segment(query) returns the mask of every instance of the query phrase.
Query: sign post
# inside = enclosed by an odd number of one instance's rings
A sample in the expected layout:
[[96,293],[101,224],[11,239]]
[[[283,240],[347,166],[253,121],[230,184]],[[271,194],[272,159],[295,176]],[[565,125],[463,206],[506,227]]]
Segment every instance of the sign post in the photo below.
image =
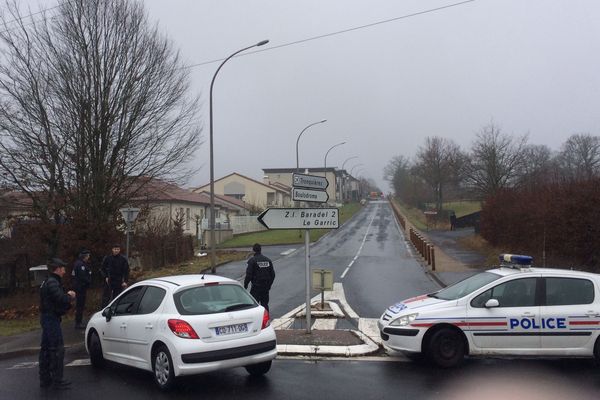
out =
[[126,224],[126,253],[128,260],[130,255],[129,252],[129,234],[131,229],[131,225],[136,219],[140,211],[140,208],[133,208],[129,207],[127,208],[122,208],[118,211],[120,211]]
[[[339,212],[337,208],[274,208],[266,210],[258,216],[258,221],[268,229],[304,229],[305,255],[306,299],[306,313],[307,333],[311,334],[311,316],[310,293],[311,289],[310,258],[309,248],[310,244],[309,229],[320,229],[324,228],[335,229],[339,228]],[[326,191],[329,184],[326,177],[294,173],[293,180],[292,197],[294,201],[303,201],[317,203],[327,203],[329,196]]]

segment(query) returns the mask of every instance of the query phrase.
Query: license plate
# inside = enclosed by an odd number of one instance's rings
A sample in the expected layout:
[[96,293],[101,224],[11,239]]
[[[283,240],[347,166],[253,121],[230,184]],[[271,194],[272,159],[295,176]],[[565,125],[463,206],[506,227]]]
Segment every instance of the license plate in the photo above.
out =
[[216,335],[222,336],[220,335],[227,335],[231,334],[247,332],[248,331],[247,324],[243,323],[245,324],[238,324],[225,326],[221,327],[215,327]]

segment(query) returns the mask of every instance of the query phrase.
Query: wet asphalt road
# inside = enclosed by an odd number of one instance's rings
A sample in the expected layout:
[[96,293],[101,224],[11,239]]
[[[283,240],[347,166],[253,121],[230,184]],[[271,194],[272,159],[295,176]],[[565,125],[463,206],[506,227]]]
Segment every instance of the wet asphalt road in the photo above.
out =
[[[417,262],[397,224],[388,201],[373,201],[366,204],[352,219],[311,245],[310,256],[310,268],[326,268],[334,271],[334,281],[342,283],[350,306],[363,318],[378,318],[386,307],[404,299],[420,294],[434,291],[440,288],[424,271],[423,267]],[[263,253],[274,261],[276,273],[276,280],[270,293],[270,311],[273,318],[278,318],[294,308],[305,303],[305,256],[304,245],[298,244],[287,246],[275,246],[263,248]],[[245,271],[245,261],[219,266],[216,273],[236,279],[243,279]],[[294,253],[287,256],[280,256],[282,251],[296,249]],[[312,291],[311,297],[319,293]]]
[[[38,387],[37,367],[31,364],[36,360],[35,355],[8,360],[0,360],[0,400],[39,399],[97,400],[110,399],[213,399],[279,400],[284,399],[369,399],[462,400],[480,399],[493,400],[519,399],[538,400],[586,400],[600,398],[600,368],[590,360],[539,360],[479,359],[467,360],[461,368],[441,371],[426,364],[393,361],[383,358],[376,359],[326,360],[312,361],[296,359],[276,359],[269,374],[257,379],[250,378],[243,367],[180,379],[172,392],[164,393],[156,388],[149,373],[112,363],[100,371],[88,365],[69,366],[65,367],[65,376],[73,382],[72,389],[59,393]],[[85,352],[69,351],[65,359],[67,365],[76,360],[87,361]]]

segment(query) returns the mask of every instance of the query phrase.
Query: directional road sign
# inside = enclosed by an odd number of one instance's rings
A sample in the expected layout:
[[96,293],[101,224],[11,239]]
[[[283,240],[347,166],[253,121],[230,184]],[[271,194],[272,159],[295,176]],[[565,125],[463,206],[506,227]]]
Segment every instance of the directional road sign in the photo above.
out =
[[268,229],[315,229],[326,228],[337,229],[339,226],[339,212],[337,208],[269,208],[259,215],[256,219]]
[[292,200],[297,201],[303,201],[324,203],[328,201],[329,197],[328,193],[326,191],[305,189],[303,188],[292,188]]
[[293,173],[293,187],[299,187],[311,189],[324,190],[328,187],[328,182],[325,177],[310,175],[301,174]]

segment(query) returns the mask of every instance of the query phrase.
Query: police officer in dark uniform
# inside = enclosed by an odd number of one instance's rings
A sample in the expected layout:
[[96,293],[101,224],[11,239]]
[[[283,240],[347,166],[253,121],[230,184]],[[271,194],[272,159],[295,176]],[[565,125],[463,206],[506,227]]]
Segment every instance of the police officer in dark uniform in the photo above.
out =
[[269,292],[275,278],[275,273],[272,262],[269,258],[261,254],[261,245],[257,243],[253,245],[254,256],[248,260],[246,274],[244,282],[244,288],[247,289],[249,283],[251,283],[251,288],[250,293],[268,312]]
[[102,272],[105,279],[105,284],[110,293],[110,297],[103,296],[103,307],[105,307],[110,301],[116,297],[127,287],[127,283],[129,276],[129,266],[127,258],[120,254],[121,248],[120,244],[114,244],[112,247],[112,254],[105,257],[102,264]]
[[90,251],[86,249],[82,249],[79,255],[73,266],[72,274],[73,284],[76,295],[76,306],[75,329],[85,329],[85,325],[82,323],[83,313],[85,307],[87,290],[91,284],[92,274],[90,262]]
[[66,272],[65,268],[67,264],[60,259],[54,257],[48,264],[49,276],[42,284],[40,290],[40,319],[42,330],[41,348],[39,358],[39,366],[40,386],[58,389],[67,389],[71,382],[63,379],[64,345],[61,327],[61,318],[71,306],[71,302],[75,295],[74,291],[65,292],[62,286],[62,278]]

